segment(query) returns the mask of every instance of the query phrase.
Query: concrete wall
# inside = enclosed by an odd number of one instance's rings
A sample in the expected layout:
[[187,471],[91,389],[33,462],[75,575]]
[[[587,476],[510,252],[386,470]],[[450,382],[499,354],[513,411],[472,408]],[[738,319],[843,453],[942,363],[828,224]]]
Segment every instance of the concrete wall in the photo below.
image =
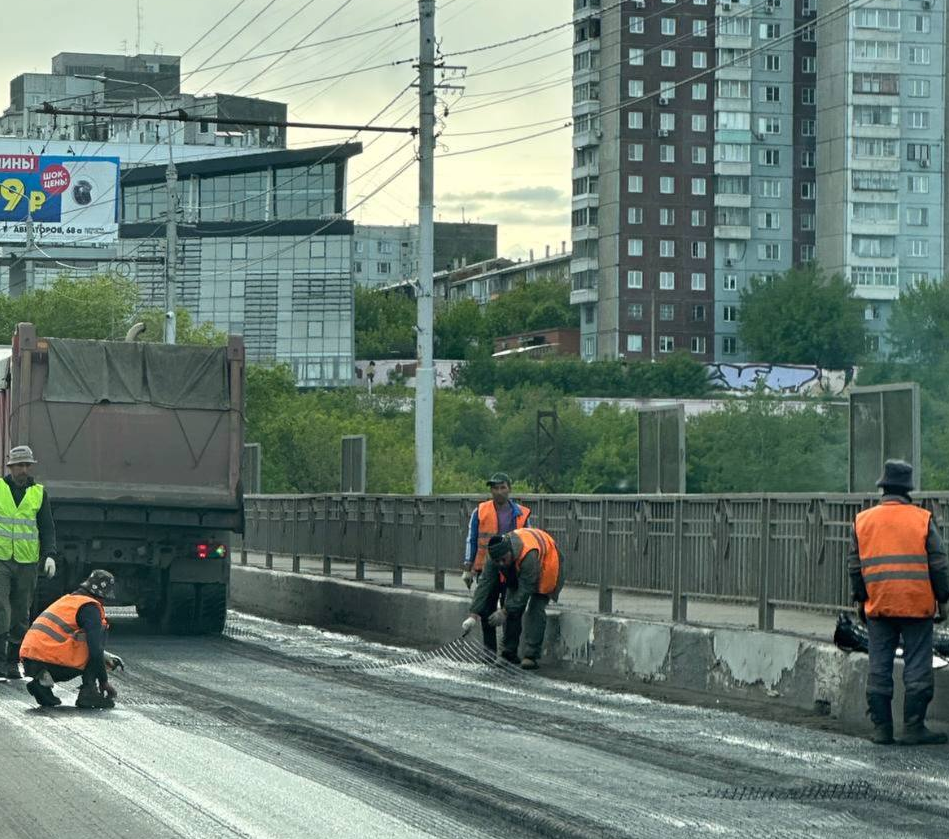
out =
[[[866,655],[848,655],[830,644],[796,636],[752,630],[642,621],[621,617],[550,609],[543,661],[558,664],[572,671],[639,684],[657,684],[724,697],[757,700],[803,711],[832,716],[854,731],[867,727],[864,698],[867,664]],[[433,646],[456,639],[467,612],[467,600],[456,596],[387,587],[337,579],[233,566],[231,580],[231,607],[272,619],[388,636],[395,642]],[[936,699],[930,711],[930,719],[949,724],[949,668],[936,673]],[[898,663],[895,717],[900,719],[901,667]]]

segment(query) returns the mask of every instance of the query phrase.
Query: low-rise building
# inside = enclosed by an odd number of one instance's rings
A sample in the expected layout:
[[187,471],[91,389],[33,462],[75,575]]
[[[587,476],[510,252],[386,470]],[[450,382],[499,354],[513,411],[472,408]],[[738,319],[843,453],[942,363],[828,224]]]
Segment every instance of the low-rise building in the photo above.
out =
[[537,330],[495,339],[493,357],[499,358],[517,355],[528,357],[561,356],[580,357],[580,329],[560,327],[551,329]]
[[479,263],[462,265],[452,270],[436,273],[434,280],[436,301],[451,302],[467,299],[474,299],[482,305],[521,284],[542,280],[570,281],[570,271],[571,255],[562,244],[560,253],[551,255],[548,247],[544,258],[534,259],[532,250],[529,259],[516,261],[502,258],[483,261]]

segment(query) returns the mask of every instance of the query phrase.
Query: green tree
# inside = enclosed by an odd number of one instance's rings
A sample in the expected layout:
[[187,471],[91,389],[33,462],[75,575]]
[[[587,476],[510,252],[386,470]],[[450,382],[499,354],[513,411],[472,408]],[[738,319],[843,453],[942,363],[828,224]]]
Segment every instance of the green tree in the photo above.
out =
[[355,338],[355,350],[358,359],[368,360],[379,359],[407,359],[416,357],[416,305],[414,300],[401,292],[389,292],[365,288],[357,286],[355,290],[355,311],[354,316]]
[[436,359],[465,359],[473,349],[478,347],[487,337],[485,320],[479,304],[474,299],[466,299],[444,305],[436,309],[434,328],[434,348]]
[[[182,345],[215,346],[222,346],[227,344],[228,336],[226,332],[217,329],[214,324],[208,321],[196,324],[188,310],[181,308],[176,308],[176,343]],[[140,339],[152,342],[162,342],[164,334],[165,312],[160,309],[151,309],[139,313],[138,318],[146,327]]]
[[949,284],[942,280],[921,283],[901,291],[899,298],[893,305],[888,324],[888,337],[892,345],[892,357],[905,362],[930,365],[940,362],[949,353]]
[[[534,282],[524,283],[488,302],[485,309],[488,337],[494,338],[532,330],[560,326],[579,327],[579,308],[570,306],[570,287],[568,283],[556,280],[539,280]],[[551,322],[546,321],[545,317],[551,317]],[[539,314],[532,319],[536,310]]]
[[854,365],[864,355],[866,339],[863,304],[853,296],[852,286],[840,275],[826,276],[814,265],[793,269],[772,281],[754,277],[749,288],[740,294],[739,336],[754,358],[762,362],[810,364],[829,369],[838,369]]

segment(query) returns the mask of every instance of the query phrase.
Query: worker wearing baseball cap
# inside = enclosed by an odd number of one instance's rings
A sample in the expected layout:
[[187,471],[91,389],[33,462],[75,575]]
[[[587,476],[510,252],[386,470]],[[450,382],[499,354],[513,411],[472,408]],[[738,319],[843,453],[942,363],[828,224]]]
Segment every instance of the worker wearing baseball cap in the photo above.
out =
[[[462,579],[468,588],[481,577],[488,555],[488,542],[492,537],[506,534],[516,529],[530,526],[530,509],[510,500],[511,482],[509,475],[503,472],[496,472],[486,481],[491,493],[491,499],[480,503],[471,516],[462,575]],[[505,584],[503,580],[494,575],[490,589],[485,594],[486,615],[492,614],[503,599]],[[482,621],[482,634],[485,647],[493,653],[497,651],[497,630],[485,617]]]
[[22,445],[11,448],[7,460],[9,472],[0,483],[0,655],[5,654],[4,676],[8,679],[20,679],[20,645],[29,625],[29,615],[42,558],[42,570],[46,577],[54,577],[56,572],[56,540],[54,523],[48,495],[41,484],[36,483],[31,473],[36,462],[31,447]]

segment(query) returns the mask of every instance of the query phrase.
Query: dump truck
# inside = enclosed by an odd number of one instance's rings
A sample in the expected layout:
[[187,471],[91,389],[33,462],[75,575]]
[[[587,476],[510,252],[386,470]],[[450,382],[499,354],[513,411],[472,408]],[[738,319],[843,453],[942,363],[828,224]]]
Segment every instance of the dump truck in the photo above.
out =
[[240,337],[231,337],[226,347],[177,346],[151,343],[41,338],[32,324],[19,324],[5,359],[0,355],[0,442],[5,453],[12,445],[31,445],[38,462],[33,474],[48,491],[57,532],[58,562],[56,577],[39,580],[34,608],[40,610],[62,594],[74,589],[92,568],[106,568],[116,576],[116,606],[134,606],[140,616],[167,634],[221,633],[226,618],[231,536],[244,530],[241,464],[243,449],[244,346]]

